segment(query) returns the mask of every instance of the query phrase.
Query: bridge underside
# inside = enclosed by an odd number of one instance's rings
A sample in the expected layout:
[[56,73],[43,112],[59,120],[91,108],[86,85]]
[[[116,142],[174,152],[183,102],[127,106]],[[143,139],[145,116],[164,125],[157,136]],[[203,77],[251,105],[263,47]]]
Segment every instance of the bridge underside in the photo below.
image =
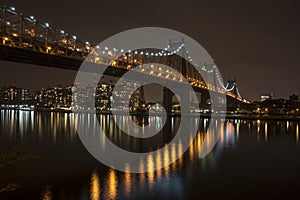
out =
[[[41,66],[50,67],[69,70],[79,70],[83,60],[76,59],[63,56],[59,56],[45,53],[42,53],[26,49],[19,48],[0,45],[0,60],[16,62]],[[104,75],[118,77],[122,77],[128,70],[123,68],[119,68],[98,64],[93,64],[90,66],[95,66],[96,68],[95,70],[100,67],[106,68]],[[205,89],[193,86],[193,88],[196,92],[200,93],[201,98],[198,100],[202,106],[208,106],[210,98],[209,91]],[[163,101],[167,112],[169,113],[171,112],[173,93],[168,90],[169,89],[164,89]],[[227,105],[231,107],[235,107],[244,103],[228,95],[227,96]],[[163,78],[155,78],[159,79],[163,80]],[[135,73],[139,74],[139,72],[132,72]]]

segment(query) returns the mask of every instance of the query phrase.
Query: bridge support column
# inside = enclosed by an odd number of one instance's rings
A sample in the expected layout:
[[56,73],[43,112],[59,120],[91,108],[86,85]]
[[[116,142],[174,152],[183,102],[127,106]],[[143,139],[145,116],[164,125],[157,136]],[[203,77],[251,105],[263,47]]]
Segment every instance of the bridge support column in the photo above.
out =
[[211,98],[209,92],[210,91],[202,91],[201,94],[201,100],[200,104],[203,105],[207,105],[208,104],[208,100]]
[[172,112],[172,99],[174,95],[174,93],[169,89],[165,87],[163,89],[163,105],[168,115],[170,115]]

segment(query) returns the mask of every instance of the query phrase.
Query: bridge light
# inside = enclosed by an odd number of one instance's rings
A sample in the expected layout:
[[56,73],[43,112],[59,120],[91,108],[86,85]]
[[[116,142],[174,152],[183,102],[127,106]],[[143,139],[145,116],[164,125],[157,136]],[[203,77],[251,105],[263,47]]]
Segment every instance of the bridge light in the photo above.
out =
[[16,10],[14,6],[13,8],[11,5],[10,9],[11,11],[15,11]]
[[8,41],[10,39],[7,37],[3,37],[3,40]]
[[63,34],[65,33],[64,30],[59,31]]
[[47,46],[46,49],[46,53],[50,53],[49,52],[52,48],[49,46]]
[[87,45],[91,44],[87,41],[84,43]]
[[30,19],[33,20],[35,19],[34,16],[29,16]]
[[116,67],[117,66],[117,62],[115,60],[111,62],[111,66]]
[[6,25],[11,25],[11,23],[10,22],[6,22]]
[[50,27],[49,23],[45,23],[45,25],[48,29]]
[[72,37],[75,41],[77,38],[74,34]]

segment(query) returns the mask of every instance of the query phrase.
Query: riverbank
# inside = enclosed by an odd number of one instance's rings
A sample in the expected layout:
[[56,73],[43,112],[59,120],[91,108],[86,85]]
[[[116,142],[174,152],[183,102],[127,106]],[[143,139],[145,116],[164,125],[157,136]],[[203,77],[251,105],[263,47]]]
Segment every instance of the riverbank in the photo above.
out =
[[[300,116],[298,115],[261,115],[237,114],[233,114],[229,114],[215,115],[215,116],[224,118],[229,119],[235,119],[254,120],[283,120],[300,121]],[[0,108],[0,110],[13,110],[28,111],[47,112],[68,113],[94,113],[94,111],[90,110],[79,110],[75,111],[62,109],[42,109],[38,108],[32,109],[8,108]],[[199,116],[202,118],[210,118],[212,114],[208,113],[193,113],[190,115],[183,115],[186,116],[195,117]],[[130,115],[135,116],[148,116],[148,112],[144,111],[146,112],[130,112]],[[96,111],[96,114],[104,114],[111,115],[113,111],[104,110],[100,110],[102,111]],[[177,117],[184,116],[179,113],[173,113],[169,115],[172,117]],[[126,115],[129,113],[125,112],[119,111],[118,112],[114,112],[114,114],[119,115]],[[159,113],[153,114],[158,116],[161,114]]]

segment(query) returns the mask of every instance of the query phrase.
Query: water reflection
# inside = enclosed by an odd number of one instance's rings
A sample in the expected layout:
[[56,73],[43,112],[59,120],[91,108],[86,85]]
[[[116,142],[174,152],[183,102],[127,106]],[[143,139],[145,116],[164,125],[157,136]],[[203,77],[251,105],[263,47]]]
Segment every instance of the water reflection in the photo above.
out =
[[[145,169],[153,171],[140,174],[132,174],[128,172],[132,167],[128,163],[124,163],[126,172],[119,172],[115,170],[106,168],[99,164],[98,162],[96,168],[93,164],[88,170],[79,171],[78,174],[88,172],[86,183],[78,180],[79,188],[84,188],[81,194],[71,199],[78,199],[78,196],[83,196],[92,199],[132,199],[142,197],[146,195],[150,198],[154,191],[158,191],[162,198],[170,199],[172,194],[177,195],[180,199],[180,195],[184,195],[186,191],[185,184],[194,177],[190,168],[193,163],[199,167],[194,171],[206,172],[207,169],[213,168],[225,149],[236,149],[240,145],[236,145],[247,135],[251,135],[254,139],[263,144],[267,144],[272,142],[272,138],[278,134],[282,137],[286,137],[295,144],[299,142],[299,124],[297,121],[227,120],[223,122],[214,120],[202,119],[198,119],[200,123],[200,127],[196,136],[193,140],[192,134],[187,131],[186,133],[190,141],[190,147],[184,155],[175,160],[175,158],[183,153],[183,145],[181,141],[168,146],[161,152],[156,153],[147,157],[146,161],[142,160],[137,164],[141,171]],[[29,138],[29,143],[27,147],[33,149],[33,146],[37,146],[38,151],[50,152],[49,148],[53,151],[59,147],[60,151],[64,151],[71,146],[74,147],[70,154],[62,155],[61,159],[64,161],[70,157],[75,157],[81,154],[72,154],[74,149],[78,148],[83,148],[77,136],[76,131],[78,121],[86,122],[92,128],[98,121],[107,133],[107,137],[112,141],[119,145],[128,149],[139,151],[149,150],[149,142],[140,143],[131,138],[119,129],[114,122],[112,116],[108,115],[99,115],[64,113],[56,113],[25,111],[4,110],[0,110],[1,119],[0,123],[1,137],[6,137],[10,141],[17,143],[25,138]],[[156,138],[156,146],[164,146],[174,135],[180,123],[180,118],[174,117],[168,122],[167,127],[163,128],[164,134]],[[214,141],[216,133],[220,133],[218,143],[210,154],[205,159],[198,159],[206,139],[208,145]],[[59,192],[52,187],[47,186],[39,187],[39,196],[43,199],[52,199],[57,196],[59,196]],[[54,174],[63,174],[73,167],[73,165],[69,165],[65,168],[62,168],[57,171],[53,171]],[[133,117],[138,123],[139,119],[144,127],[148,120],[160,120],[155,118],[137,118]],[[81,160],[86,159],[87,154],[75,160],[75,165],[85,165]],[[159,168],[164,165],[168,166],[156,171],[152,170],[155,166]],[[5,141],[0,139],[0,149],[5,145]],[[214,129],[206,130],[212,122]],[[125,124],[128,119],[124,117],[121,122]],[[167,164],[172,160],[176,161],[170,164]],[[50,171],[56,168],[46,168]]]
[[265,126],[264,131],[265,141],[267,141],[268,137],[268,124],[269,123],[265,122],[265,125],[264,128]]
[[149,154],[147,160],[147,166],[148,174],[147,172],[148,184],[151,189],[152,188],[154,181],[154,163],[152,154]]
[[116,175],[116,171],[114,169],[110,169],[108,176],[107,191],[105,198],[105,199],[109,199],[111,200],[116,199],[118,191],[118,180]]
[[[170,159],[174,159],[178,154],[182,155],[182,143],[172,144],[162,152],[158,151],[154,154],[149,154],[145,163],[142,159],[139,163],[139,167],[142,172],[146,167],[150,172],[138,174],[133,174],[129,173],[130,167],[129,163],[125,163],[126,172],[122,173],[122,176],[118,176],[115,170],[111,169],[109,171],[108,176],[102,184],[104,190],[100,189],[99,177],[95,184],[95,174],[92,174],[91,181],[91,185],[96,185],[98,188],[91,187],[91,196],[95,196],[99,199],[100,192],[94,192],[97,191],[104,191],[102,195],[105,199],[114,199],[118,198],[120,194],[129,199],[140,190],[144,188],[144,184],[146,184],[149,191],[155,190],[158,183],[163,181],[164,185],[160,185],[160,190],[163,190],[169,193],[176,187],[170,183],[176,179],[176,182],[178,177],[173,174],[175,172],[182,168],[183,161],[187,159],[191,161],[198,159],[199,154],[200,154],[205,137],[213,137],[208,135],[207,134],[207,126],[211,123],[215,123],[215,129],[209,131],[218,131],[221,133],[219,142],[218,142],[215,154],[221,152],[225,148],[233,148],[238,140],[237,130],[241,125],[240,121],[234,125],[234,124],[228,121],[224,123],[207,122],[205,124],[206,126],[199,129],[199,131],[194,141],[191,137],[191,145],[190,145],[188,157],[181,157],[170,165],[168,165],[162,169],[153,172],[154,165],[159,167],[169,162]],[[211,159],[205,162],[215,162]],[[213,141],[212,138],[206,138],[210,141]]]
[[93,200],[99,200],[100,198],[100,182],[98,174],[95,172],[93,172],[91,176],[90,191],[90,199]]
[[50,189],[50,186],[45,186],[45,188],[43,190],[41,196],[42,194],[42,198],[40,199],[45,200],[52,200],[53,199],[53,195]]
[[125,191],[125,195],[128,196],[131,192],[132,187],[133,183],[132,184],[132,179],[130,171],[130,166],[127,164],[125,164],[124,182]]
[[297,122],[296,127],[296,141],[298,144],[299,138],[299,124]]

